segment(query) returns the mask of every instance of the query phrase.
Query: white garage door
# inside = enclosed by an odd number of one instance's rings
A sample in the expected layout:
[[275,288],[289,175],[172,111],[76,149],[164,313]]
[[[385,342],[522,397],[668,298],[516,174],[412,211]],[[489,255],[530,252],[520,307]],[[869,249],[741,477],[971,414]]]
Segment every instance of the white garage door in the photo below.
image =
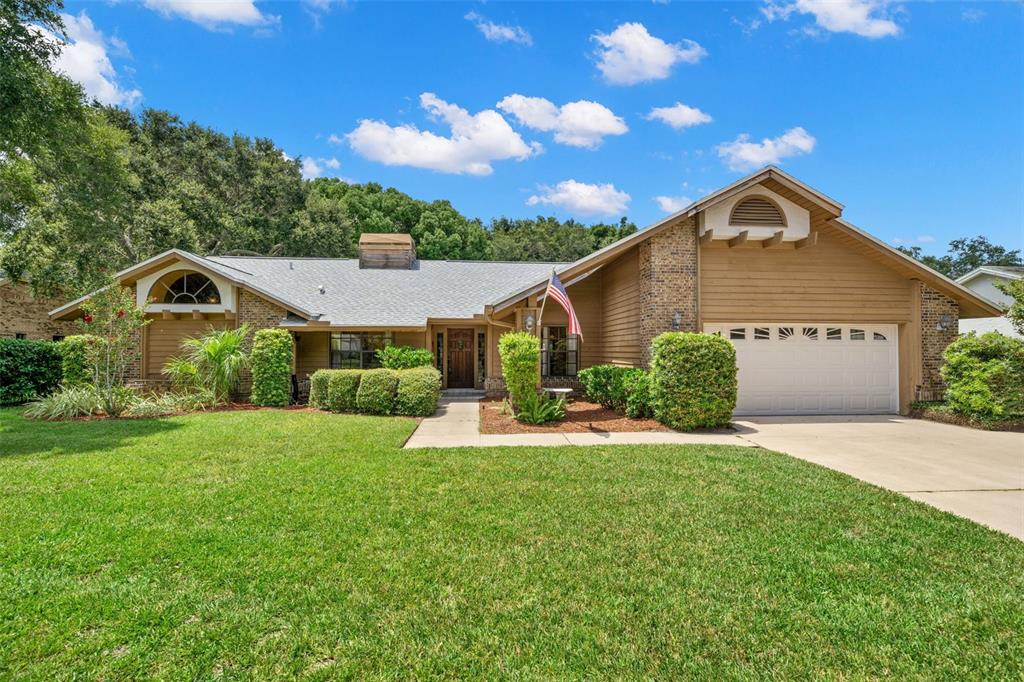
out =
[[737,323],[705,325],[705,332],[719,334],[733,343],[737,350],[738,388],[737,415],[876,414],[898,412],[898,356],[897,327],[893,325],[849,325],[820,323],[764,324]]

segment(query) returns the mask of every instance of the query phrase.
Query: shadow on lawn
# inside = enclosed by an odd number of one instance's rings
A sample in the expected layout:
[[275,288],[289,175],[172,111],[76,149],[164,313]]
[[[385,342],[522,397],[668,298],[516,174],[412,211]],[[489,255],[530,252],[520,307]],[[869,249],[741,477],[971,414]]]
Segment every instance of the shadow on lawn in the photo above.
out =
[[49,454],[58,455],[79,454],[116,448],[142,438],[180,428],[181,424],[168,419],[103,419],[57,422],[34,421],[23,417],[19,408],[0,411],[0,458],[11,456]]

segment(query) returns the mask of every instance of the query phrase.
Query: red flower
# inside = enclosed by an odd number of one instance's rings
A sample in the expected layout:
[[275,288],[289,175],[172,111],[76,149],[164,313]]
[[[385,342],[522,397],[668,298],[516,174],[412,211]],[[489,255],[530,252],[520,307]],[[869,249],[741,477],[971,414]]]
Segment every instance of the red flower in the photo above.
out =
[[87,324],[91,324],[93,320],[93,316],[87,313],[84,317],[84,322]]
[[125,314],[125,311],[123,310],[118,310],[117,315],[118,318],[123,318]]

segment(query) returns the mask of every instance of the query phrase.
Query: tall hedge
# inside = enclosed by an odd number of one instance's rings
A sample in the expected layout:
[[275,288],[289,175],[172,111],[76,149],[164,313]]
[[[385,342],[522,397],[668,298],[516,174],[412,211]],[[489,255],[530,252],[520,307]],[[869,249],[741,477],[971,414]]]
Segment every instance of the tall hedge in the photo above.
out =
[[71,335],[57,343],[57,347],[61,356],[62,366],[62,378],[61,382],[63,386],[78,386],[92,384],[93,378],[89,361],[90,344],[98,340],[88,335]]
[[251,395],[251,399],[254,404],[262,406],[285,406],[290,403],[291,393],[291,381],[293,354],[293,346],[290,331],[283,329],[261,329],[255,333],[250,360],[253,381]]
[[310,376],[310,387],[308,400],[309,406],[319,409],[328,409],[328,392],[330,379],[332,370],[318,370]]
[[0,339],[0,405],[13,405],[20,404],[46,396],[60,383],[62,373],[60,354],[55,343],[48,341],[42,341],[11,339]]
[[393,369],[407,369],[428,366],[432,366],[434,362],[434,357],[431,350],[409,346],[387,346],[375,352],[382,368]]
[[430,416],[436,411],[442,387],[441,373],[433,367],[421,367],[400,371],[394,413],[409,416]]
[[537,337],[526,332],[509,332],[502,335],[499,340],[499,352],[504,380],[514,409],[518,408],[530,394],[536,394],[539,378],[540,354],[540,343]]
[[348,369],[344,370],[329,370],[327,409],[336,412],[355,412],[357,408],[357,396],[364,370]]
[[650,390],[655,418],[672,428],[686,430],[705,427],[715,428],[728,426],[736,403],[737,391],[737,370],[735,347],[721,336],[696,333],[668,332],[657,336],[652,343],[652,353]]
[[998,420],[1024,416],[1024,341],[993,332],[978,336],[971,334],[961,337],[946,348],[941,373],[946,385],[946,402],[950,409],[966,416],[984,420]]
[[356,395],[356,404],[358,411],[366,414],[385,415],[391,414],[394,410],[399,382],[399,373],[395,370],[380,368],[365,371],[362,375]]

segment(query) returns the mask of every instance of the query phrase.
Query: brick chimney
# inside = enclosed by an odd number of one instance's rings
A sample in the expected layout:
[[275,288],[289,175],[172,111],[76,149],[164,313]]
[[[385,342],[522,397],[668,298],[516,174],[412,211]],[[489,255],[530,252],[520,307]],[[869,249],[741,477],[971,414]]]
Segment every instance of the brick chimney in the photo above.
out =
[[400,233],[364,233],[360,236],[358,248],[360,269],[412,269],[416,256],[415,243],[410,234]]

